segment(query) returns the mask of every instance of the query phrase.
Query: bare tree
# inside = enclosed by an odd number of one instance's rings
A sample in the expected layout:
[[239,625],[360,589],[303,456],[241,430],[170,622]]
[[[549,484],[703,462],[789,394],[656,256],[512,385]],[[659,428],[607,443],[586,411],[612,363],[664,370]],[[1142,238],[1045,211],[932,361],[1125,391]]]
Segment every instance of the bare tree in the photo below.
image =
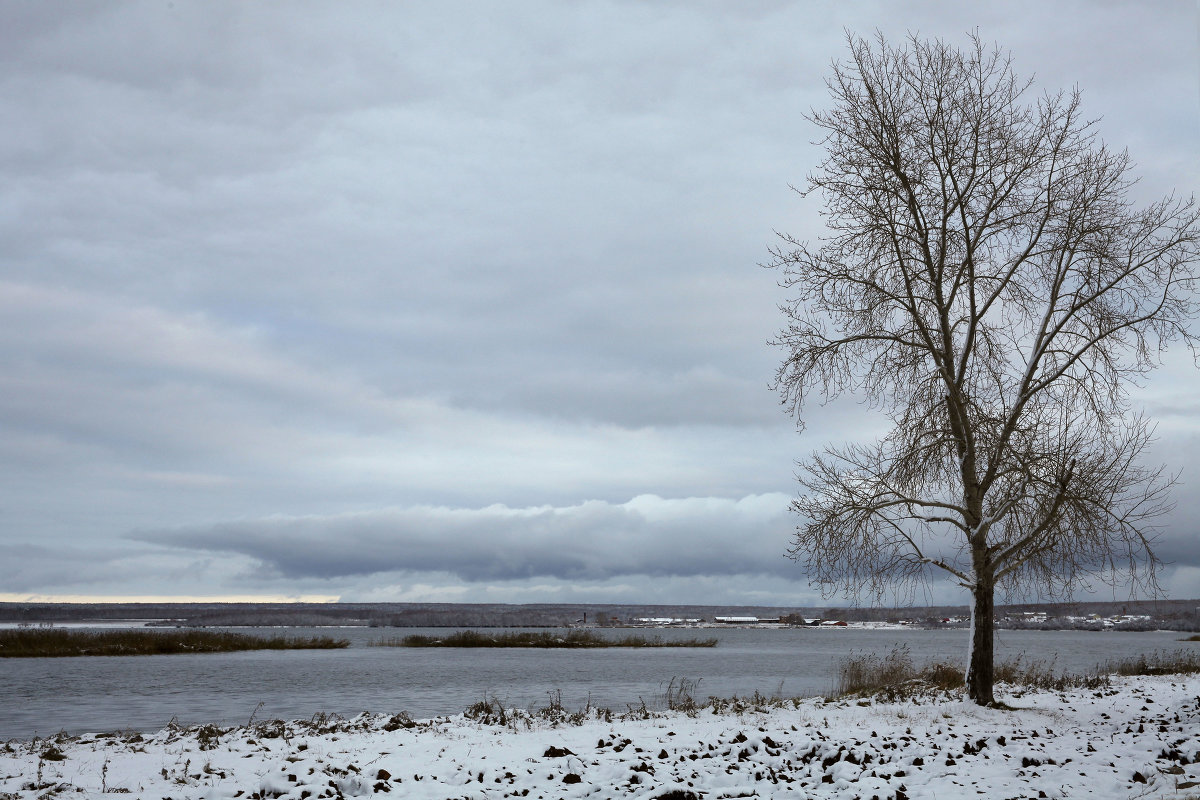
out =
[[801,193],[820,191],[828,233],[816,249],[784,233],[770,265],[781,269],[786,326],[775,342],[787,352],[776,381],[787,411],[798,418],[813,393],[828,399],[848,392],[864,399],[890,420],[890,431],[878,442],[827,448],[799,465],[802,490],[792,509],[802,517],[789,555],[809,562],[812,577],[833,591],[876,595],[945,572],[973,594],[973,621],[967,679],[971,699],[992,704],[993,604],[997,588],[1061,596],[1092,576],[1133,581],[1134,587],[1154,590],[1156,520],[1169,508],[1170,475],[1141,461],[1153,433],[1149,421],[1132,410],[1127,390],[1156,365],[1167,342],[1198,343],[1186,327],[1195,313],[1199,228],[1195,201],[1168,198],[1139,209],[1130,202],[1130,157],[1106,147],[1081,111],[1079,91],[1031,96],[1030,82],[1017,79],[1007,55],[973,37],[965,49],[912,37],[900,46],[851,36],[848,60],[834,64],[827,83],[834,104],[808,118],[824,131],[824,158]]

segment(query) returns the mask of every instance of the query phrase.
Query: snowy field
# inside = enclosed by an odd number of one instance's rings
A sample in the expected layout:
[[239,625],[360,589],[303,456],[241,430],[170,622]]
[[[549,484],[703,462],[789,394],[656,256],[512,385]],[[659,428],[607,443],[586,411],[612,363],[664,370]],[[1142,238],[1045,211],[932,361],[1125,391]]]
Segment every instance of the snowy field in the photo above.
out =
[[692,716],[679,712],[589,719],[578,725],[525,715],[501,725],[460,716],[415,722],[403,716],[365,715],[346,720],[268,721],[237,729],[169,728],[149,736],[127,733],[8,743],[0,748],[0,798],[77,797],[117,792],[148,798],[345,797],[387,793],[406,798],[712,798],[1064,798],[1200,797],[1200,676],[1114,678],[1111,688],[1062,692],[1000,691],[1011,710],[982,709],[958,699],[917,698],[893,703],[803,700],[782,708],[748,707],[716,713],[707,708]]

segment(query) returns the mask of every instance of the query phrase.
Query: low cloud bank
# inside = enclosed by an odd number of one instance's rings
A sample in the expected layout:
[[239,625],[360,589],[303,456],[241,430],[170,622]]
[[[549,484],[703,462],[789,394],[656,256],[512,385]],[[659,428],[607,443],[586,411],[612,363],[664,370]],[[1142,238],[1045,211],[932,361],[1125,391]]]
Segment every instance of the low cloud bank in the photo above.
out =
[[391,571],[449,573],[467,582],[516,580],[545,577],[569,580],[602,580],[623,575],[669,576],[759,574],[796,578],[797,566],[783,556],[794,524],[788,513],[789,496],[777,493],[735,499],[713,498],[666,499],[652,495],[639,496],[621,504],[593,500],[572,506],[516,508],[499,505],[476,509],[415,507],[323,516],[289,516],[135,533],[134,540],[211,553],[235,553],[253,558],[282,577],[295,579],[362,576]]

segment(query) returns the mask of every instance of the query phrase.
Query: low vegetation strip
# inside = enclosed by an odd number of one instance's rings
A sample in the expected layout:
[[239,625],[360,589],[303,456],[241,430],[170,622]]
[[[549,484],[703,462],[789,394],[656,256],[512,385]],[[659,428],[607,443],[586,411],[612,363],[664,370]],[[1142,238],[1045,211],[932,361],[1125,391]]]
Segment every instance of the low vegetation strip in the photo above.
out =
[[128,630],[95,631],[39,628],[32,629],[0,630],[0,657],[52,657],[150,655],[244,651],[248,650],[333,649],[346,648],[349,640],[326,637],[263,637],[231,632],[183,630],[162,631]]
[[[964,671],[960,665],[934,662],[919,666],[915,664],[907,646],[898,646],[885,655],[873,653],[852,653],[839,663],[831,698],[854,696],[873,696],[892,700],[933,691],[959,691],[964,683]],[[1096,689],[1109,685],[1111,676],[1200,675],[1200,653],[1185,648],[1173,651],[1155,651],[1101,663],[1087,673],[1072,673],[1057,670],[1054,660],[1015,658],[994,664],[994,680],[1021,689],[1053,690]]]
[[633,635],[620,638],[608,638],[587,630],[574,630],[567,632],[512,632],[492,634],[468,630],[456,632],[445,636],[413,635],[375,640],[371,644],[377,646],[410,647],[517,648],[602,648],[622,647],[631,648],[654,647],[715,647],[718,639],[666,639]]
[[1117,660],[1110,660],[1098,666],[1096,671],[1126,676],[1153,675],[1200,674],[1200,653],[1190,649],[1179,649],[1174,651],[1160,651],[1142,654]]

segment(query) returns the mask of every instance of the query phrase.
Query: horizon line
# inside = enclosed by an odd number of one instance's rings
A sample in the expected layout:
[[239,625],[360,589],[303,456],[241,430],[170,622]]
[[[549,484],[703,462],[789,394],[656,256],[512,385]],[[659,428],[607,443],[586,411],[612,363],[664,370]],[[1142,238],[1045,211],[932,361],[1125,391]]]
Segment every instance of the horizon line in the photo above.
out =
[[74,604],[131,603],[152,604],[175,603],[308,603],[329,604],[341,602],[340,596],[332,595],[212,595],[208,596],[188,595],[116,595],[26,594],[7,592],[0,592],[0,602],[17,603]]

